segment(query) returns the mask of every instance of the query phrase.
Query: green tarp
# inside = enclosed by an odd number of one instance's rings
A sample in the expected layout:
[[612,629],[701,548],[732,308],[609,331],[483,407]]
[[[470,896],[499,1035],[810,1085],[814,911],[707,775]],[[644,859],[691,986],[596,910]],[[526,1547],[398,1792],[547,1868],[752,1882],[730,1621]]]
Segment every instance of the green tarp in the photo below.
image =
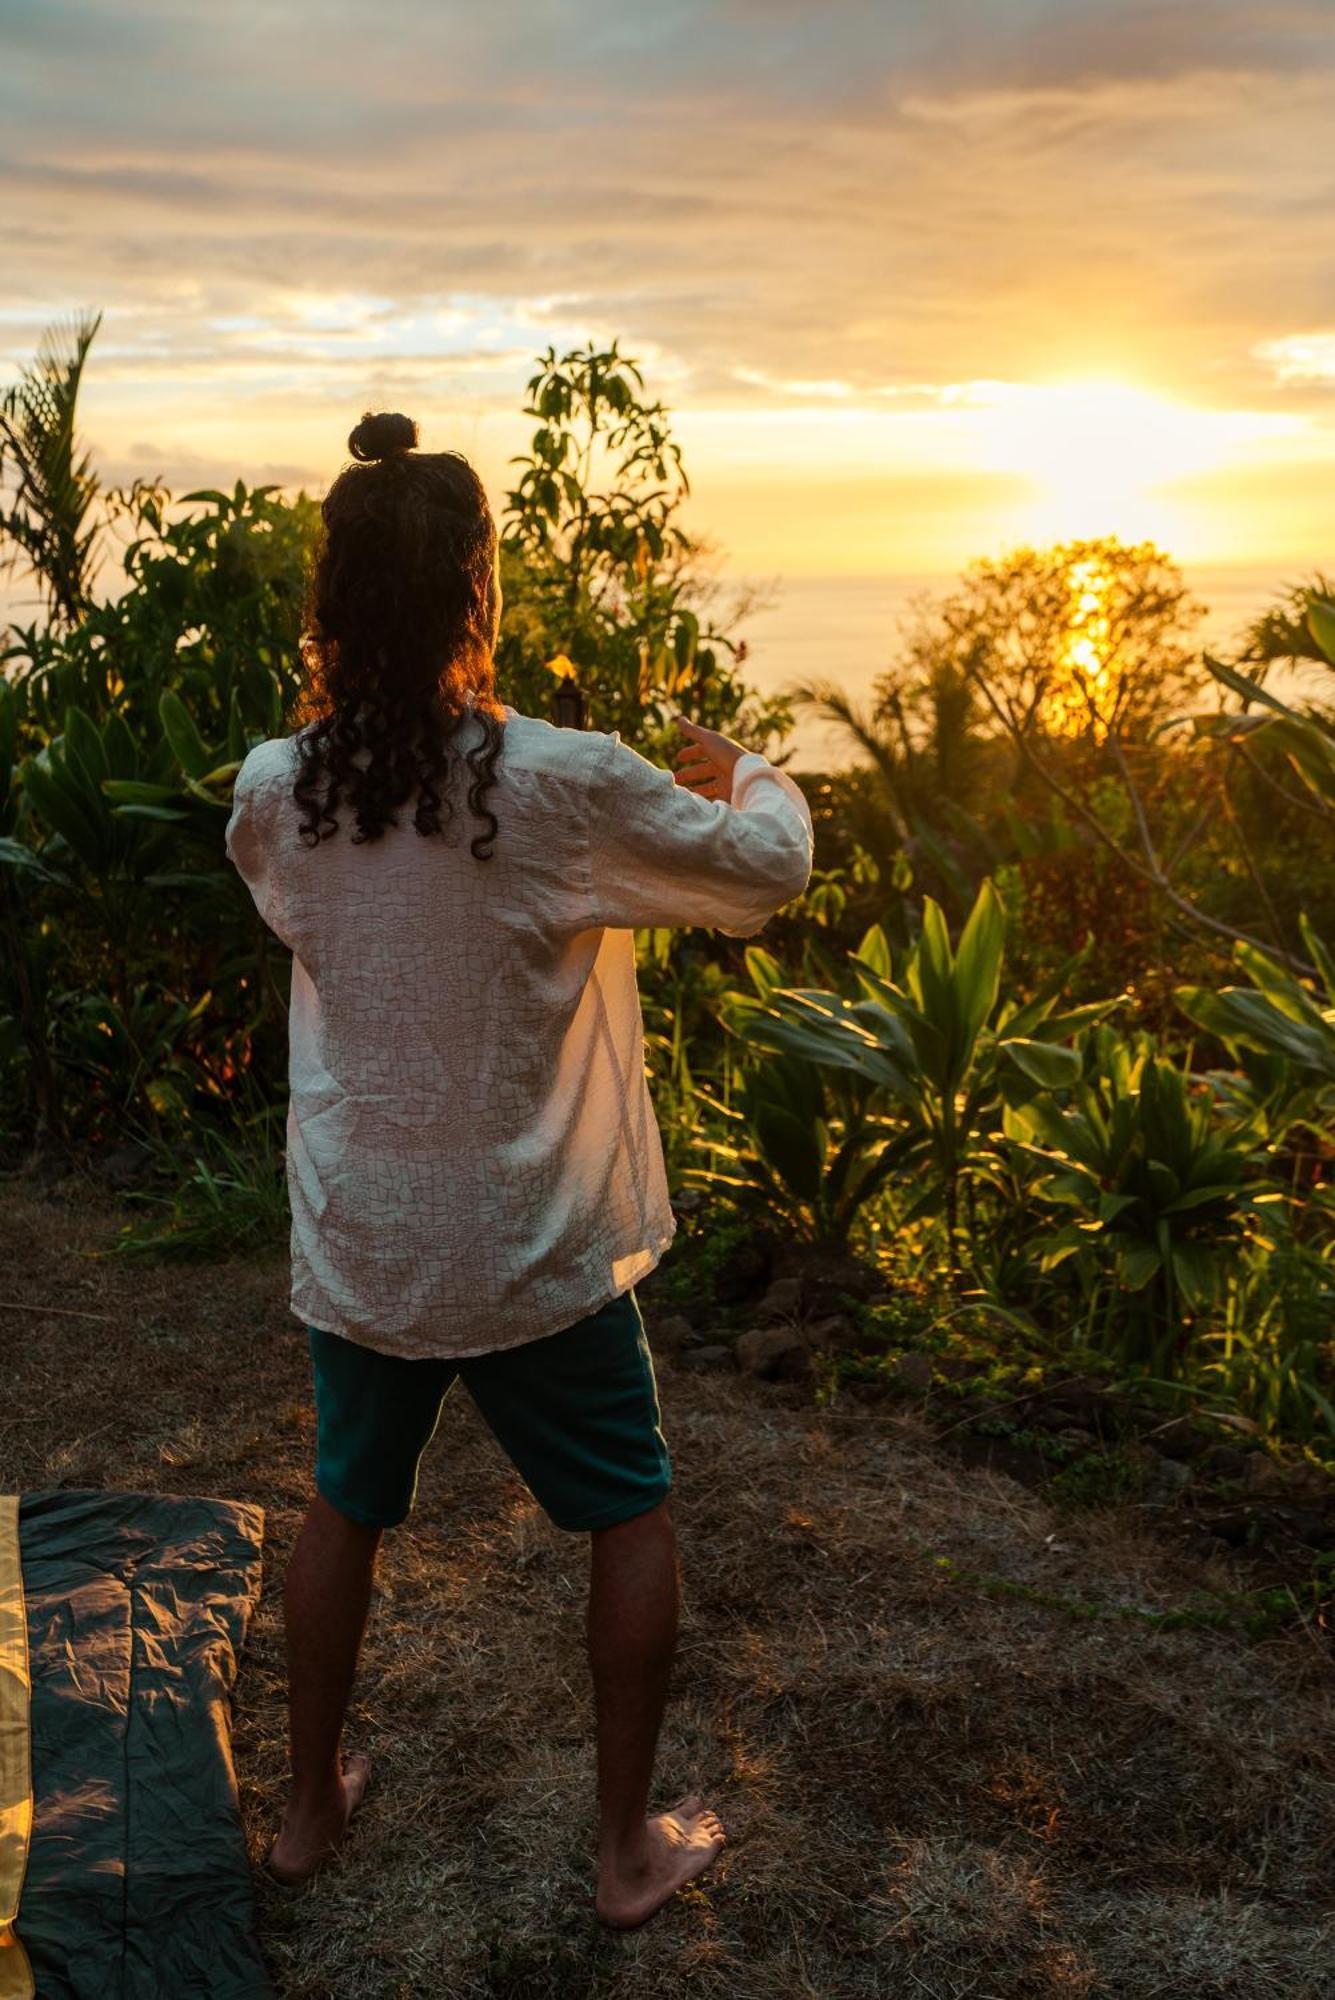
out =
[[26,1494],[19,1510],[19,1539],[30,1658],[33,1831],[16,1927],[31,1962],[38,2000],[259,2000],[272,1993],[254,1937],[252,1894],[231,1758],[228,1699],[249,1617],[259,1595],[263,1517],[258,1507],[212,1499],[71,1490]]

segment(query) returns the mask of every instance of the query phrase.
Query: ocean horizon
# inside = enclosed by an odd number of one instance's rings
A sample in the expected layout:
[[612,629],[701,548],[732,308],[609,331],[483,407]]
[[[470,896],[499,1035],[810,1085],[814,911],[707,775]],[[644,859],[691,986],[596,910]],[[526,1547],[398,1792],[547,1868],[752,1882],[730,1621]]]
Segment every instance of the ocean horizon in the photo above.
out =
[[[836,679],[859,703],[868,701],[874,679],[893,661],[920,598],[940,598],[958,584],[958,572],[848,576],[749,575],[724,569],[717,571],[719,617],[740,593],[756,593],[758,605],[738,621],[732,634],[748,643],[742,676],[766,694],[785,692],[795,682],[823,678]],[[1296,563],[1289,566],[1182,566],[1187,585],[1206,608],[1197,632],[1200,648],[1233,658],[1244,644],[1246,628],[1288,587],[1312,580],[1312,566]],[[865,760],[841,730],[798,709],[790,743],[793,767],[809,770],[834,769]],[[30,589],[0,580],[0,628],[40,617],[40,608]]]
[[[751,589],[774,593],[774,601],[744,617],[735,634],[747,641],[748,654],[741,673],[751,684],[767,694],[784,692],[794,681],[833,678],[860,702],[869,699],[873,679],[893,661],[919,597],[941,598],[958,584],[958,573],[773,578],[724,573],[719,577],[726,590]],[[1231,659],[1243,648],[1247,627],[1290,586],[1311,581],[1312,566],[1298,563],[1286,567],[1182,566],[1187,586],[1206,609],[1197,632],[1201,649]],[[864,760],[842,730],[798,711],[792,743],[794,768],[826,769]]]

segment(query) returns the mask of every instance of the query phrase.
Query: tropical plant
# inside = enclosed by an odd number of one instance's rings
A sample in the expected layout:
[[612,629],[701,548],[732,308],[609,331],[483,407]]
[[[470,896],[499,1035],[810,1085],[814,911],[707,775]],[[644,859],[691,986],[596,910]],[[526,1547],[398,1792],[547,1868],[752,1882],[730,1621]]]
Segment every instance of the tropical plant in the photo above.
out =
[[[1243,943],[1235,946],[1234,959],[1249,976],[1250,987],[1226,986],[1218,990],[1192,987],[1178,989],[1177,999],[1186,1015],[1240,1055],[1251,1051],[1284,1067],[1285,1099],[1292,1104],[1295,1088],[1316,1093],[1312,1109],[1335,1122],[1335,957],[1306,918],[1300,920],[1304,944],[1318,972],[1315,981],[1307,982],[1260,951]],[[1281,1081],[1271,1073],[1267,1082]]]
[[161,488],[142,483],[118,498],[119,520],[130,525],[132,536],[121,557],[127,585],[117,597],[86,608],[77,625],[18,629],[2,656],[8,675],[22,686],[29,727],[41,737],[57,732],[69,707],[78,706],[97,722],[114,712],[146,743],[158,739],[163,694],[177,696],[207,737],[279,734],[300,681],[300,637],[305,565],[318,520],[317,504],[303,493],[287,501],[272,487],[201,490],[174,502]]
[[895,1114],[897,1130],[888,1164],[920,1188],[898,1218],[902,1224],[933,1214],[943,1216],[950,1266],[958,1277],[972,1259],[976,1233],[961,1230],[961,1200],[972,1204],[979,1184],[995,1183],[1002,1168],[994,1140],[1002,1094],[1015,1103],[1073,1081],[1080,1071],[1080,1054],[1065,1045],[1075,1032],[1111,1012],[1116,999],[1060,1011],[1069,966],[1024,1004],[1001,994],[1006,914],[991,882],[984,882],[955,948],[939,905],[926,898],[921,933],[898,972],[885,934],[874,926],[849,964],[863,997],[774,986],[736,1022],[739,1034],[754,1048],[853,1076],[872,1093],[878,1108]]
[[[781,1220],[796,1237],[830,1246],[845,1246],[857,1215],[885,1184],[901,1155],[898,1122],[875,1110],[878,1082],[865,1074],[849,1074],[795,1055],[770,1052],[763,1061],[744,1062],[729,1100],[696,1085],[695,1099],[715,1120],[715,1128],[696,1134],[696,1147],[728,1165],[687,1168],[684,1183],[716,1192],[751,1213]],[[781,987],[784,972],[775,956],[759,947],[750,947],[744,956],[757,996],[732,991],[723,997],[722,1019],[745,1042],[753,1042],[752,1026]]]
[[78,396],[85,364],[102,315],[87,315],[51,328],[43,336],[34,362],[0,401],[0,560],[6,568],[26,567],[42,588],[53,624],[64,627],[74,626],[90,604],[102,528],[96,509],[100,483],[75,429]]
[[1291,1439],[1335,1439],[1335,1407],[1330,1392],[1335,1344],[1335,1218],[1323,1202],[1324,1242],[1318,1248],[1297,1239],[1296,1223],[1311,1204],[1275,1204],[1269,1212],[1268,1233],[1257,1236],[1239,1269],[1229,1275],[1219,1313],[1202,1334],[1198,1379],[1205,1394],[1223,1412],[1240,1414],[1266,1435]]
[[290,1222],[282,1156],[282,1109],[254,1101],[254,1089],[242,1093],[230,1134],[204,1127],[188,1149],[186,1174],[175,1149],[146,1133],[146,1152],[166,1186],[129,1190],[125,1201],[143,1209],[143,1219],[126,1224],[104,1255],[113,1260],[192,1262],[266,1248],[283,1240]]
[[1304,595],[1306,632],[1310,643],[1306,657],[1323,677],[1330,676],[1325,705],[1320,699],[1301,710],[1278,697],[1265,683],[1266,660],[1248,673],[1206,654],[1205,663],[1215,680],[1242,700],[1240,710],[1190,718],[1198,738],[1208,742],[1224,742],[1250,755],[1258,751],[1278,752],[1291,766],[1306,789],[1306,804],[1329,824],[1335,819],[1335,709],[1329,702],[1335,695],[1335,601],[1311,591]]
[[1260,1122],[1221,1120],[1211,1090],[1157,1052],[1147,1035],[1131,1040],[1102,1025],[1084,1037],[1078,1079],[1058,1096],[1044,1091],[1005,1109],[1006,1134],[1040,1170],[1034,1196],[1054,1209],[1059,1223],[1038,1246],[1044,1272],[1069,1264],[1077,1271],[1086,1305],[1085,1339],[1128,1364],[1164,1377],[1182,1374],[1196,1316],[1216,1302],[1263,1218],[1264,1206],[1284,1198],[1264,1180]]
[[708,726],[740,732],[759,745],[788,731],[792,716],[786,700],[758,698],[736,675],[746,650],[706,609],[716,592],[702,571],[703,546],[687,534],[678,516],[689,485],[663,403],[646,399],[642,372],[615,344],[545,352],[529,385],[525,413],[538,423],[504,511],[502,557],[506,611],[497,659],[498,673],[517,705],[545,714],[551,698],[551,674],[573,668],[595,727],[617,730],[653,755],[669,737],[671,714],[681,708]]

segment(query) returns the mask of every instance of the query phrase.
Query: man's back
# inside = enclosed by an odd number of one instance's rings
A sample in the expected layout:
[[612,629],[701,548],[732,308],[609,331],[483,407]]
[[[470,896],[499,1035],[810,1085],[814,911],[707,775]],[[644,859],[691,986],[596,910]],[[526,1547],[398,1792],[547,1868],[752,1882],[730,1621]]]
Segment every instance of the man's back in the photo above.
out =
[[[293,952],[288,1178],[293,1218],[292,1310],[307,1323],[398,1354],[463,1356],[520,1344],[566,1326],[630,1286],[658,1261],[675,1228],[656,1123],[647,1093],[632,927],[693,922],[748,936],[807,882],[811,859],[810,817],[796,784],[752,752],[736,768],[733,805],[694,796],[611,734],[560,730],[508,708],[496,782],[486,799],[498,825],[490,859],[469,852],[480,823],[467,809],[465,773],[456,768],[450,790],[455,809],[442,836],[419,837],[406,810],[380,840],[354,843],[346,804],[339,833],[309,849],[299,839],[294,738],[258,745],[240,773],[227,846],[266,921]],[[469,717],[457,743],[473,742]]]

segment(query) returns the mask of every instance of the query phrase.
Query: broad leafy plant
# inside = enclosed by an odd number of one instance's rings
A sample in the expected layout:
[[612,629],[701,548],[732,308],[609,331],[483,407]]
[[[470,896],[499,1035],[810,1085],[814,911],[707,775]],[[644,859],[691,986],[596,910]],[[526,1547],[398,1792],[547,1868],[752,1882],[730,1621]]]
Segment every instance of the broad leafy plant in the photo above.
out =
[[1066,1044],[1078,1030],[1110,1012],[1115,999],[1066,1010],[1060,1005],[1069,967],[1023,1004],[1001,994],[1006,925],[1000,898],[986,882],[954,947],[940,906],[926,898],[921,934],[898,968],[883,931],[873,926],[848,964],[861,996],[775,985],[736,1019],[737,1032],[754,1050],[812,1065],[820,1072],[855,1079],[868,1105],[888,1120],[877,1184],[897,1169],[919,1189],[899,1215],[902,1223],[937,1214],[944,1218],[952,1268],[960,1270],[973,1259],[961,1225],[961,1199],[971,1200],[979,1183],[996,1182],[1003,1167],[995,1142],[1002,1093],[1016,1103],[1075,1080],[1081,1056]]
[[1164,1375],[1180,1375],[1194,1318],[1217,1301],[1256,1229],[1263,1227],[1263,1205],[1283,1199],[1263,1179],[1260,1121],[1222,1119],[1210,1088],[1156,1052],[1148,1036],[1132,1041],[1103,1026],[1084,1037],[1079,1078],[1062,1096],[1040,1093],[1006,1112],[1006,1131],[1040,1170],[1034,1193],[1058,1222],[1040,1246],[1043,1270],[1073,1265],[1089,1310],[1088,1338],[1116,1352],[1122,1361]]
[[1289,1107],[1335,1120],[1335,957],[1306,918],[1300,922],[1304,946],[1317,970],[1317,980],[1307,982],[1254,947],[1237,944],[1233,958],[1250,979],[1250,986],[1226,986],[1218,990],[1196,987],[1178,989],[1177,1000],[1189,1017],[1241,1057],[1250,1054],[1265,1058],[1272,1067],[1256,1079],[1278,1088]]
[[[724,1165],[686,1169],[685,1184],[709,1189],[760,1216],[777,1217],[796,1237],[833,1246],[845,1246],[857,1214],[882,1189],[904,1148],[899,1122],[877,1109],[878,1081],[870,1076],[835,1069],[798,1054],[773,1052],[742,1062],[729,1100],[696,1084],[695,1099],[711,1116],[714,1128],[696,1135],[696,1147]],[[730,991],[722,1001],[722,1018],[745,1043],[752,1041],[751,1024],[764,1015],[784,976],[776,957],[757,946],[744,954],[756,995]]]

